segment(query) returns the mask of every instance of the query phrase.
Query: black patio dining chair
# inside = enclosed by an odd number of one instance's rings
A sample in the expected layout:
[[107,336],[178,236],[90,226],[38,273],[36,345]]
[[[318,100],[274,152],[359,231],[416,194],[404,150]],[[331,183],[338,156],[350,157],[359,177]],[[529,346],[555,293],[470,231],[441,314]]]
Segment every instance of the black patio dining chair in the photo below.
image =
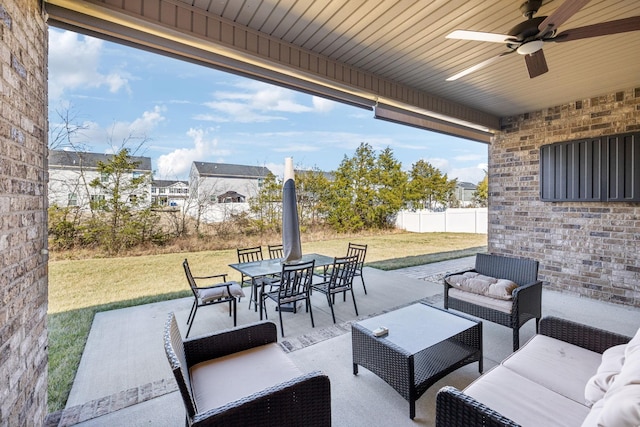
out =
[[283,264],[278,285],[273,291],[266,290],[268,286],[272,285],[269,279],[263,280],[260,293],[260,319],[262,320],[263,311],[266,319],[268,317],[265,303],[267,299],[274,301],[279,315],[281,334],[284,337],[282,314],[284,308],[289,312],[287,305],[292,304],[294,314],[297,310],[296,306],[298,301],[305,301],[306,306],[306,310],[310,315],[312,327],[315,327],[314,323],[312,310],[310,302],[310,292],[315,265],[315,261],[294,264]]
[[363,268],[365,260],[367,249],[367,245],[353,243],[349,242],[347,253],[347,256],[357,256],[358,260],[356,269],[355,273],[355,277],[360,277],[366,295],[367,293],[366,287],[363,275]]
[[327,273],[328,280],[318,283],[312,284],[312,290],[320,292],[326,295],[328,303],[332,313],[333,323],[336,323],[334,310],[335,298],[335,294],[342,293],[346,296],[346,292],[350,291],[353,301],[356,316],[358,316],[358,312],[355,297],[353,290],[353,280],[355,276],[358,261],[358,257],[355,255],[344,257],[335,257],[332,265]]
[[[263,260],[263,254],[261,245],[256,247],[242,248],[237,248],[237,253],[238,263],[243,263],[261,261]],[[249,310],[253,301],[254,307],[257,311],[258,300],[257,287],[251,276],[247,276],[241,273],[241,287],[251,286],[251,293],[249,301]]]
[[268,245],[268,250],[270,259],[274,259],[283,258],[284,256],[283,249],[283,245],[281,244],[278,244],[274,245]]
[[[204,306],[222,303],[229,303],[229,316],[233,314],[234,324],[234,328],[237,324],[236,307],[236,299],[244,296],[241,286],[236,281],[226,281],[226,274],[213,275],[207,276],[193,276],[190,269],[187,258],[183,262],[183,266],[187,280],[194,296],[194,300],[187,322],[188,328],[186,337],[188,337],[198,308]],[[210,281],[213,279],[221,279],[221,282],[204,286],[198,286],[197,281],[207,280]]]

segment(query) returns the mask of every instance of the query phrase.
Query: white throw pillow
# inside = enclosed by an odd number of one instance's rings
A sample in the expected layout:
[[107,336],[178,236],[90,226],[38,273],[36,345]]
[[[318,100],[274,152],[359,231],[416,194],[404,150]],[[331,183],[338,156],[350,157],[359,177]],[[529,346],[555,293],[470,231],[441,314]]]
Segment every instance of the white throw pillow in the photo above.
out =
[[606,392],[610,389],[613,384],[615,379],[620,372],[624,363],[626,345],[619,345],[607,349],[602,355],[602,360],[595,374],[590,378],[585,387],[585,402],[587,406],[591,406],[596,402],[603,398]]
[[640,384],[630,384],[608,392],[603,400],[604,403],[597,422],[597,426],[608,427],[636,427],[640,426]]
[[609,427],[636,427],[640,426],[640,334],[637,333],[635,337],[625,346],[624,357],[624,362],[620,373],[614,378],[613,382],[602,399],[603,403],[602,410],[598,419],[598,426]]

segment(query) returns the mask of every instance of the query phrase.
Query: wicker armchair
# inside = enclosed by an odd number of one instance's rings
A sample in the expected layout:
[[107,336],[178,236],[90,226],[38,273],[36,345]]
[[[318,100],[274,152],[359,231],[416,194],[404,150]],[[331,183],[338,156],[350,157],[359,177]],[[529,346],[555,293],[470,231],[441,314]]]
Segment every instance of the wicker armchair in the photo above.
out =
[[510,312],[506,312],[482,305],[451,297],[448,291],[453,287],[446,281],[449,276],[462,274],[466,271],[449,274],[444,278],[444,308],[457,310],[511,328],[513,332],[513,350],[516,351],[519,347],[519,328],[531,319],[536,319],[536,333],[538,332],[541,313],[542,282],[537,279],[538,273],[538,261],[527,259],[521,259],[489,254],[476,254],[475,268],[467,271],[475,272],[488,276],[501,279],[507,279],[515,282],[518,286],[512,293],[512,304]]
[[[452,386],[446,386],[439,390],[436,396],[436,427],[458,427],[477,426],[500,427],[517,427],[521,425],[502,415],[502,414]],[[567,320],[554,317],[545,317],[540,322],[540,334],[566,342],[601,354],[607,349],[614,346],[627,343],[630,337]]]
[[[193,426],[327,426],[331,425],[330,379],[320,372],[302,373],[285,381],[273,384],[263,389],[216,407],[207,407],[201,402],[207,398],[192,390],[193,370],[196,365],[233,355],[244,357],[243,351],[252,349],[254,353],[277,342],[277,332],[275,324],[271,322],[263,322],[220,332],[210,335],[183,341],[176,322],[174,314],[170,313],[165,327],[164,338],[165,350],[186,408],[186,426]],[[264,366],[249,363],[241,370],[233,370],[233,374],[238,382],[250,383],[266,369],[278,369],[278,366]],[[223,380],[219,382],[207,380],[207,389],[214,393],[225,395],[230,385]],[[283,352],[280,357],[288,359]]]

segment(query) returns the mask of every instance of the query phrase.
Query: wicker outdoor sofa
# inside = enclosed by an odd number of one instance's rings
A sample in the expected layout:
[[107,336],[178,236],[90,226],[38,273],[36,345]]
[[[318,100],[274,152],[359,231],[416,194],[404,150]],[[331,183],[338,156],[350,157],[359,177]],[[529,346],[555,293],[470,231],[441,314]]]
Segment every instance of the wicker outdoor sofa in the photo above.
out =
[[277,343],[277,330],[274,322],[261,322],[183,341],[172,312],[165,325],[164,342],[165,350],[185,406],[187,426],[286,426],[331,426],[331,403],[329,378],[320,372],[302,373],[285,354]]
[[478,378],[462,391],[450,386],[440,389],[436,398],[436,427],[501,426],[623,427],[640,425],[640,328],[633,338],[553,317],[544,317],[540,323],[540,331],[519,350],[508,357],[497,366]]
[[[511,328],[513,332],[513,351],[519,349],[519,331],[521,326],[531,319],[535,319],[537,333],[541,312],[542,282],[538,280],[538,261],[497,255],[478,253],[476,256],[474,269],[449,274],[444,277],[444,308],[457,310]],[[484,287],[471,285],[467,287],[459,286],[466,284],[457,279],[479,282],[483,279],[489,280],[494,279],[500,282]],[[495,286],[500,286],[502,282],[511,282],[511,288],[507,285],[492,293]],[[482,275],[474,278],[476,274]]]

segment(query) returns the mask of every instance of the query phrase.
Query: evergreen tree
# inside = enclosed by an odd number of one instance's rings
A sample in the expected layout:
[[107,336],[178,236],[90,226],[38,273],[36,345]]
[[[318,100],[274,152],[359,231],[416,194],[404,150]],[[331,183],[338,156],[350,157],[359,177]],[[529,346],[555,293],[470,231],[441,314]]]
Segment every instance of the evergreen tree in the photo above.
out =
[[394,158],[392,149],[387,147],[379,154],[376,166],[375,181],[377,188],[377,202],[375,208],[375,226],[379,228],[390,228],[394,227],[397,214],[404,204],[404,200],[408,178],[406,173],[401,170],[402,164]]
[[329,180],[323,172],[316,168],[311,170],[296,172],[295,180],[296,184],[299,216],[301,225],[308,225],[321,224],[326,216],[327,208],[327,199],[329,192]]
[[367,228],[385,228],[393,225],[395,216],[401,207],[406,180],[406,176],[401,170],[401,164],[394,159],[392,150],[387,148],[376,158],[374,149],[368,143],[361,143],[352,158],[345,156],[336,172],[335,178],[330,187],[328,221],[337,231],[357,231]]
[[473,199],[476,204],[481,207],[488,207],[488,175],[486,170],[485,175],[482,181],[479,182],[473,196]]
[[273,229],[280,232],[282,219],[282,184],[273,173],[269,173],[265,178],[258,192],[257,196],[250,199],[249,202],[251,212],[255,214],[259,223],[258,225],[261,230]]
[[457,179],[449,180],[446,174],[443,175],[440,170],[424,160],[420,160],[413,164],[410,173],[410,179],[408,186],[406,201],[412,204],[413,207],[419,209],[429,209],[433,210],[439,207],[447,207],[455,196],[455,190],[457,183]]
[[96,166],[100,176],[95,178],[88,185],[99,190],[99,194],[105,197],[92,201],[92,207],[100,214],[91,221],[90,232],[98,242],[110,252],[116,252],[121,249],[149,240],[156,234],[153,228],[157,221],[151,211],[147,192],[145,187],[151,179],[148,173],[137,173],[140,162],[132,159],[127,148],[122,148],[118,153],[114,155],[106,162],[99,161]]

